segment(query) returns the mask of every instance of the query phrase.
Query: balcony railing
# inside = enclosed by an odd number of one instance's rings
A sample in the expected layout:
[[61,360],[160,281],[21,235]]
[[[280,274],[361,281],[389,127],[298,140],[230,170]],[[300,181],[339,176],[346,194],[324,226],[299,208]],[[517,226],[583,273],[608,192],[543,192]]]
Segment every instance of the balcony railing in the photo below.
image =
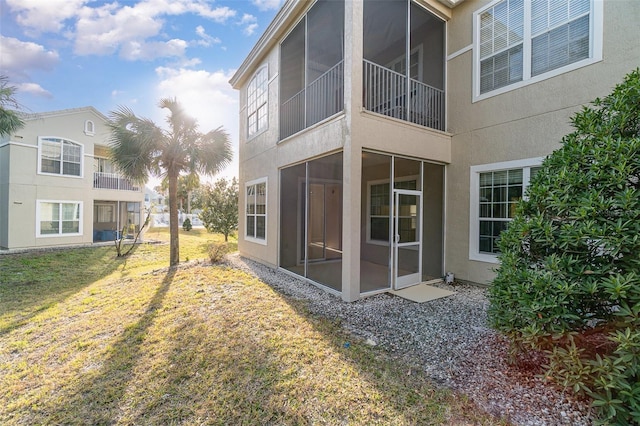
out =
[[344,70],[342,60],[311,83],[282,104],[280,112],[280,137],[283,139],[343,110],[344,98]]
[[[364,89],[364,108],[370,111],[435,129],[444,130],[444,91],[433,87],[413,79],[409,79],[409,87],[407,87],[407,77],[404,75],[364,59],[364,73],[363,77]],[[409,90],[409,95],[407,103],[407,90]]]
[[97,189],[125,190],[132,191],[138,191],[141,189],[139,187],[133,184],[127,179],[116,173],[94,172],[94,180],[93,187]]

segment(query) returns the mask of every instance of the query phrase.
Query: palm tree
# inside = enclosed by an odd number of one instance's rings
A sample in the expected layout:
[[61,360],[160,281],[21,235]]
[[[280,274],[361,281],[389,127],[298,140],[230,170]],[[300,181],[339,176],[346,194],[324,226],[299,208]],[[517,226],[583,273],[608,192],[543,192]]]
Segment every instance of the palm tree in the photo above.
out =
[[17,88],[8,85],[8,76],[0,76],[0,137],[9,136],[20,128],[24,126],[24,122],[16,111],[17,110],[21,109],[20,105],[14,97]]
[[170,267],[179,263],[179,252],[177,192],[178,178],[181,173],[195,173],[213,176],[231,162],[232,151],[228,133],[221,127],[204,134],[199,132],[196,120],[187,115],[176,99],[165,98],[160,101],[158,107],[169,110],[167,130],[162,129],[149,119],[137,117],[129,108],[123,107],[111,112],[109,117],[111,158],[119,170],[130,179],[141,184],[146,182],[150,174],[167,179],[169,192],[170,236]]

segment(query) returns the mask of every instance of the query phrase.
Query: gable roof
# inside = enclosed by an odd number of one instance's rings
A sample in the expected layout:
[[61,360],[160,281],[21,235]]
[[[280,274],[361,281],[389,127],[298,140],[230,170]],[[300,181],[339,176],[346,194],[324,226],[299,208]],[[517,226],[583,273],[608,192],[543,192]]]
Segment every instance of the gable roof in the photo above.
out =
[[82,113],[89,112],[95,115],[100,119],[106,122],[108,119],[105,115],[92,106],[83,107],[68,109],[51,111],[35,113],[20,113],[22,120],[32,120],[58,116],[70,115]]

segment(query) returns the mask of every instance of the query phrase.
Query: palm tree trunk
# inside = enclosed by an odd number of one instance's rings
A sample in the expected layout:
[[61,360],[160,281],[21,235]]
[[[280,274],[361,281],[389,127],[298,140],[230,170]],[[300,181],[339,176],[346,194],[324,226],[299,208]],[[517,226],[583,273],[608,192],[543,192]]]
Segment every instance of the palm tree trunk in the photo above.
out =
[[178,203],[177,190],[178,174],[168,170],[169,196],[169,214],[170,242],[170,266],[176,266],[179,262],[179,238],[178,215]]

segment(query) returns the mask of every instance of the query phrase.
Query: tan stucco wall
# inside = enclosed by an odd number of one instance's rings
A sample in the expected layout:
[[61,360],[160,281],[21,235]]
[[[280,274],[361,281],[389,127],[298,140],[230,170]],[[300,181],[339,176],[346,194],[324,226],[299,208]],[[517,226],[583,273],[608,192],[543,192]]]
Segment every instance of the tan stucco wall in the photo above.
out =
[[[609,93],[614,85],[620,82],[624,75],[640,64],[640,2],[633,0],[604,1],[604,37],[602,61],[509,92],[472,103],[472,50],[468,51],[448,61],[448,129],[452,134],[452,160],[447,172],[447,211],[446,268],[461,279],[488,284],[494,275],[491,270],[496,264],[469,260],[469,204],[470,166],[545,156],[558,147],[562,136],[571,131],[570,118],[582,105]],[[454,10],[454,16],[448,27],[449,55],[472,44],[472,13],[489,1],[466,1]]]
[[[7,162],[11,164],[10,173],[2,176],[0,198],[7,213],[0,220],[0,246],[11,249],[93,243],[93,200],[131,201],[143,203],[144,195],[142,191],[126,191],[93,189],[93,153],[96,145],[106,146],[109,132],[103,117],[89,109],[78,109],[51,113],[44,113],[39,117],[28,119],[24,127],[11,137],[10,145],[1,149],[0,156],[3,163]],[[61,137],[82,144],[84,149],[82,177],[55,176],[38,173],[38,138],[43,136]],[[82,235],[70,236],[40,237],[36,235],[36,200],[65,201],[82,202]],[[95,126],[95,134],[91,136],[84,133],[84,124],[86,120],[92,120]]]

